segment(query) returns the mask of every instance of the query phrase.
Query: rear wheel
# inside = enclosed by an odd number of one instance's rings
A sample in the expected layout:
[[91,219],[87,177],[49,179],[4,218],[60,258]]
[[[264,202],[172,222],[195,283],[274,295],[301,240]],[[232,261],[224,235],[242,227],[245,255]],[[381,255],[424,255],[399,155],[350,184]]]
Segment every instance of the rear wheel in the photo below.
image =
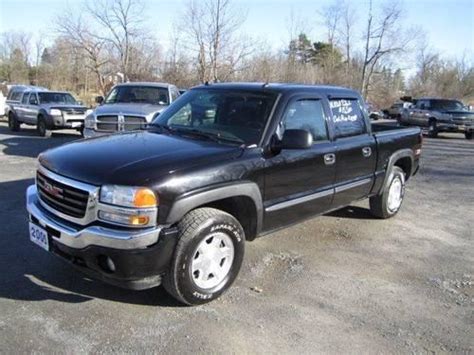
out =
[[209,302],[217,298],[230,287],[238,274],[243,260],[245,237],[244,232],[240,224],[232,215],[213,208],[199,208],[188,213],[178,225],[179,233],[179,238],[170,268],[163,281],[163,285],[168,292],[179,301],[188,305],[196,305]]
[[48,130],[46,122],[44,118],[45,117],[40,116],[39,118],[38,116],[37,128],[37,132],[39,136],[48,138],[51,136],[51,132],[52,131]]
[[389,173],[390,174],[382,191],[379,195],[371,197],[369,201],[370,203],[370,211],[375,216],[384,219],[392,217],[398,213],[403,201],[405,189],[405,174],[401,168],[394,166]]
[[470,140],[474,139],[474,132],[472,131],[468,131],[470,132],[465,132],[465,138],[469,140]]
[[435,119],[432,119],[429,121],[428,136],[432,138],[436,138],[438,136],[438,132],[437,123]]
[[20,130],[20,124],[17,119],[15,115],[11,112],[10,111],[8,118],[8,125],[10,130],[14,132],[15,132]]

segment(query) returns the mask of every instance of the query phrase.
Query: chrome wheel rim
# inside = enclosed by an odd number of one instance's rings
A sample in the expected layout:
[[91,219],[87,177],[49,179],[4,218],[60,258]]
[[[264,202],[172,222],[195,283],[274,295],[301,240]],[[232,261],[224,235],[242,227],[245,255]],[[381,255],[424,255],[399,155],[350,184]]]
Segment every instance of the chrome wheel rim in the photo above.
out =
[[392,212],[398,210],[402,202],[403,196],[403,184],[401,179],[398,176],[393,179],[389,189],[388,200],[388,209]]
[[194,252],[191,267],[191,273],[193,281],[200,289],[210,289],[215,287],[221,283],[227,276],[231,269],[235,252],[232,240],[227,234],[220,232],[208,234],[199,244]]

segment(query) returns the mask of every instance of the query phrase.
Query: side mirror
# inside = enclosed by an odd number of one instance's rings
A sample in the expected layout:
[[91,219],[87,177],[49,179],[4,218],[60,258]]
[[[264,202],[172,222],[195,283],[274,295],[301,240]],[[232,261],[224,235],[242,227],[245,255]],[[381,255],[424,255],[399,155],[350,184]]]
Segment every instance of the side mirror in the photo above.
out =
[[95,98],[95,102],[100,105],[101,104],[104,102],[104,97],[102,96],[98,96]]
[[83,101],[79,100],[77,102],[78,105],[83,105]]
[[313,143],[313,136],[309,131],[300,129],[289,129],[285,130],[281,143],[281,149],[307,149],[311,147]]

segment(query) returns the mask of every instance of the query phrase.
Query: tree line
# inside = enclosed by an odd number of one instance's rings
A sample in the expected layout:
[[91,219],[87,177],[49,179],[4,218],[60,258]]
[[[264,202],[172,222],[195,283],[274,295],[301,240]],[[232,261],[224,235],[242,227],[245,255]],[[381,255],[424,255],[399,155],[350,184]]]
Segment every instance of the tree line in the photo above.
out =
[[[340,85],[357,89],[370,101],[381,108],[406,95],[420,96],[425,95],[474,100],[474,67],[465,55],[454,59],[445,59],[429,45],[421,29],[407,27],[403,21],[405,12],[401,2],[389,0],[375,7],[370,0],[367,8],[360,8],[348,0],[336,1],[318,11],[317,15],[306,18],[292,14],[287,19],[287,44],[278,49],[271,48],[264,40],[243,34],[243,29],[248,11],[240,7],[232,0],[188,0],[175,20],[166,51],[164,51],[145,18],[146,6],[141,0],[84,0],[80,11],[64,10],[54,16],[54,41],[46,46],[43,34],[34,35],[23,32],[7,32],[0,35],[0,81],[29,84],[72,91],[88,103],[95,94],[105,94],[116,81],[164,81],[185,88],[204,82],[236,81],[286,82]],[[323,32],[319,31],[317,41],[310,36],[311,23],[318,23]],[[410,75],[406,77],[407,68]]]

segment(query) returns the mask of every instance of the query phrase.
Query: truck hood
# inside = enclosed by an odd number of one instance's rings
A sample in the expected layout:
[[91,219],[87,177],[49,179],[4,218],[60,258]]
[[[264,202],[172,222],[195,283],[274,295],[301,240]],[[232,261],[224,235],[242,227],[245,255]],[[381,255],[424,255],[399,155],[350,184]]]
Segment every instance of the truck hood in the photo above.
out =
[[95,113],[97,115],[116,115],[120,114],[127,115],[150,116],[154,116],[152,115],[159,112],[161,113],[168,106],[138,103],[117,103],[115,104],[104,104],[96,108]]
[[161,134],[149,131],[118,134],[73,142],[44,152],[38,157],[41,165],[58,174],[73,179],[99,186],[105,184],[151,186],[155,184],[160,177],[178,172],[184,168],[190,168],[197,165],[205,165],[238,157],[243,151],[241,147],[224,145],[209,141],[189,139],[174,135]]

